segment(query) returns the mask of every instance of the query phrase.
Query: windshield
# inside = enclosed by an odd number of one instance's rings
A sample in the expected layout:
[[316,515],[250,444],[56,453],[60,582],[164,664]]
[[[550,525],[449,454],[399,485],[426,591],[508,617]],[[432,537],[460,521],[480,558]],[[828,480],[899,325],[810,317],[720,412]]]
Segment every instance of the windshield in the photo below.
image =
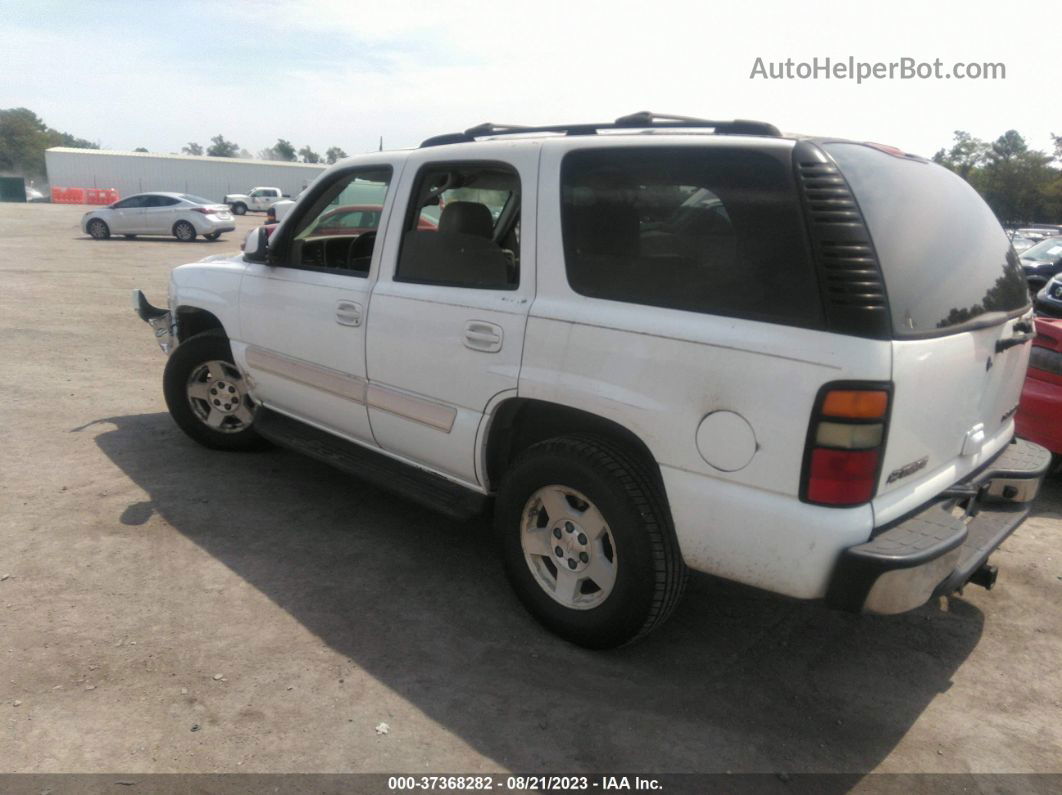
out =
[[960,330],[962,326],[987,313],[1016,313],[1028,306],[1029,296],[1023,273],[1010,241],[987,204],[962,178],[936,164],[890,155],[858,143],[827,143],[823,148],[835,159],[852,188],[868,226],[880,262],[896,337],[926,337]]
[[192,203],[202,205],[210,205],[217,204],[219,203],[199,196],[188,194],[181,194],[179,198]]
[[1055,237],[1046,239],[1032,246],[1022,253],[1022,257],[1028,259],[1032,259],[1044,261],[1050,261],[1058,259],[1062,256],[1062,237]]

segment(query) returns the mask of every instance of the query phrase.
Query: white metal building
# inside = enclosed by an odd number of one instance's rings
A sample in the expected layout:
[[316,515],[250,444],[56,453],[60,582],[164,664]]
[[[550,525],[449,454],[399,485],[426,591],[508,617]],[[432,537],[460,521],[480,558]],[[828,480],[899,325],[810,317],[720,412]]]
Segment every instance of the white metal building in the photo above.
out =
[[219,201],[228,193],[245,193],[255,186],[278,187],[293,197],[328,166],[296,163],[230,158],[54,147],[45,151],[48,179],[51,187],[94,189],[116,189],[121,197],[147,191],[167,191],[188,193]]

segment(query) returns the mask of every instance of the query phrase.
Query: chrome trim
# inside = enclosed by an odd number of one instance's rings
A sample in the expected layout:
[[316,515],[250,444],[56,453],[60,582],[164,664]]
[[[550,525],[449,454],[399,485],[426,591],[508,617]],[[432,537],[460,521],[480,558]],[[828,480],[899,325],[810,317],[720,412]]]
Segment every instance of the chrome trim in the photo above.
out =
[[920,566],[887,571],[875,581],[864,603],[864,611],[880,614],[896,614],[917,608],[928,601],[937,587],[958,565],[962,550],[960,546]]
[[405,419],[449,433],[456,419],[457,409],[441,403],[410,395],[390,388],[368,383],[366,379],[341,372],[248,345],[244,355],[248,369],[267,372],[395,415]]
[[369,407],[379,409],[403,418],[449,433],[456,418],[457,411],[453,407],[416,397],[385,387],[370,383],[367,396]]
[[359,404],[365,404],[367,383],[365,379],[250,346],[245,351],[246,364],[249,368],[271,373],[348,399]]

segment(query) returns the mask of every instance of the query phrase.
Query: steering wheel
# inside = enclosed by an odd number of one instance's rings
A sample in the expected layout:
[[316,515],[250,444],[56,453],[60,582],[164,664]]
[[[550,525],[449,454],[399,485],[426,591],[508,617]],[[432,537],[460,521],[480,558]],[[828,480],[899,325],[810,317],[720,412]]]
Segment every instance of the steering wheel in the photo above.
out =
[[[374,249],[377,232],[373,230],[361,234],[352,241],[348,249],[346,261],[346,270],[368,271],[372,253]],[[359,267],[355,264],[360,260],[366,260],[363,267]]]

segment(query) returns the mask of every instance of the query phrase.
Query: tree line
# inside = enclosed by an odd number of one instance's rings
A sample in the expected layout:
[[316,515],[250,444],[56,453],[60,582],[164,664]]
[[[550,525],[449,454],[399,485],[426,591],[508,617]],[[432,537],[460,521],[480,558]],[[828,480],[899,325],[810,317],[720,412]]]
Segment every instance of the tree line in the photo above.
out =
[[[46,174],[44,151],[56,146],[80,148],[101,149],[100,144],[51,128],[30,109],[20,108],[0,109],[0,173],[21,175],[31,179],[45,178]],[[297,150],[290,141],[279,139],[274,145],[259,152],[256,158],[264,160],[332,164],[348,156],[342,148],[335,146],[328,148],[322,156],[307,145]],[[220,134],[213,137],[207,147],[191,141],[181,149],[183,154],[251,159],[255,156]],[[149,152],[145,147],[136,147],[135,152]]]
[[[286,139],[278,138],[273,146],[260,150],[257,155],[257,159],[277,161],[332,164],[348,156],[344,150],[335,146],[328,148],[323,156],[315,152],[308,144],[297,151],[294,145]],[[252,155],[236,143],[225,139],[223,134],[213,137],[209,146],[205,148],[197,142],[190,142],[182,148],[182,153],[189,155],[203,155],[219,157],[233,157],[249,159]]]
[[950,148],[943,148],[934,154],[933,160],[958,174],[979,192],[1004,225],[1022,225],[1034,223],[1062,223],[1062,169],[1055,163],[1062,163],[1062,136],[1051,135],[1054,148],[1053,153],[1030,149],[1023,136],[1014,130],[1008,130],[993,142],[983,141],[962,130],[957,130]]
[[51,128],[33,112],[25,108],[0,109],[0,173],[17,174],[31,178],[43,177],[45,173],[45,150],[51,147],[60,146],[99,149],[99,144]]
[[[955,132],[952,145],[936,152],[931,159],[960,175],[980,193],[1003,224],[1062,223],[1062,136],[1052,135],[1054,153],[1030,149],[1024,137],[1014,130],[1008,130],[994,141],[986,142],[960,130]],[[19,174],[31,178],[45,177],[45,149],[56,146],[100,149],[99,144],[53,129],[28,108],[0,109],[0,173]],[[299,149],[287,139],[279,138],[272,146],[258,152],[257,159],[277,161],[332,164],[348,155],[339,146],[331,146],[322,156],[307,145]],[[252,159],[254,155],[218,133],[206,147],[197,142],[190,142],[181,149],[183,154]],[[147,152],[145,148],[139,147],[134,151]]]

